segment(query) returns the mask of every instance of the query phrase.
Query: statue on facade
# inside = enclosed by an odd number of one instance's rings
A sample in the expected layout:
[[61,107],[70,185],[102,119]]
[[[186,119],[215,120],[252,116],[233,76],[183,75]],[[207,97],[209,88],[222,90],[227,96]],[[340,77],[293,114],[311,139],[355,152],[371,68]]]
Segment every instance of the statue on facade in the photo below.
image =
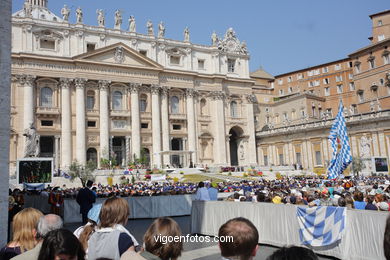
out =
[[241,52],[245,54],[247,54],[248,53],[247,46],[246,42],[244,41],[242,41],[241,46]]
[[344,115],[344,117],[347,117],[348,115],[348,110],[346,106],[345,105],[343,109]]
[[371,138],[368,138],[365,133],[361,138],[360,141],[360,156],[364,158],[370,157],[371,145]]
[[190,34],[189,29],[187,26],[184,31],[184,42],[189,42],[190,40]]
[[245,153],[244,146],[242,145],[240,145],[240,157],[241,159],[245,159]]
[[375,105],[374,101],[371,101],[370,104],[370,110],[371,112],[375,112]]
[[61,13],[63,17],[64,22],[68,22],[69,21],[70,9],[66,6],[68,5],[63,5],[65,6],[61,9]]
[[121,29],[122,19],[123,21],[122,16],[122,15],[120,10],[116,10],[115,15],[115,23],[114,28],[119,30]]
[[102,9],[99,9],[96,11],[98,16],[97,18],[98,22],[98,26],[100,27],[104,27],[105,25],[105,20],[104,13]]
[[148,35],[153,36],[154,36],[154,34],[153,23],[149,20],[148,20],[146,25],[147,27]]
[[165,35],[165,27],[162,21],[161,21],[158,26],[158,36],[159,38],[163,38]]
[[351,104],[349,108],[350,114],[350,115],[354,115],[355,114],[355,110],[353,106]]
[[27,137],[26,138],[25,144],[24,157],[38,157],[40,153],[40,145],[39,143],[40,137],[37,133],[33,123],[31,123],[29,128],[25,129],[24,132],[23,136]]
[[32,5],[28,2],[30,1],[26,0],[24,3],[23,7],[24,11],[25,17],[32,17]]
[[79,24],[83,23],[83,13],[80,7],[79,6],[76,10],[76,23]]
[[132,32],[136,32],[136,22],[134,16],[130,16],[129,21],[129,31]]
[[213,46],[217,46],[218,42],[218,37],[216,33],[215,32],[214,30],[211,36],[212,47]]

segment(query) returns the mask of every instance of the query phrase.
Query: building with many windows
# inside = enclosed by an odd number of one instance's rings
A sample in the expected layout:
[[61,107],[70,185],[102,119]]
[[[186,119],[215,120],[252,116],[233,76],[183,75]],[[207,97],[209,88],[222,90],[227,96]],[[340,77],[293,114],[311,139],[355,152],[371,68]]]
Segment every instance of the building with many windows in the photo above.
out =
[[65,168],[75,161],[84,164],[90,159],[99,164],[101,159],[115,158],[117,164],[124,166],[145,154],[149,157],[151,166],[227,165],[243,165],[256,164],[255,135],[253,108],[255,101],[252,88],[253,82],[249,75],[249,57],[245,42],[241,43],[231,27],[220,40],[214,33],[210,47],[189,42],[189,31],[186,30],[184,42],[165,38],[165,27],[161,22],[155,34],[152,22],[148,22],[146,35],[136,32],[135,17],[130,17],[129,31],[121,30],[122,16],[119,10],[115,14],[115,28],[106,28],[104,11],[99,9],[96,26],[84,25],[82,11],[79,7],[75,15],[75,24],[69,21],[70,11],[65,5],[61,12],[61,18],[48,9],[48,0],[30,0],[25,2],[23,9],[12,15],[12,96],[11,149],[10,153],[11,166],[15,166],[17,159],[25,157],[26,139],[22,134],[33,124],[39,136],[40,156],[54,158],[56,168]]

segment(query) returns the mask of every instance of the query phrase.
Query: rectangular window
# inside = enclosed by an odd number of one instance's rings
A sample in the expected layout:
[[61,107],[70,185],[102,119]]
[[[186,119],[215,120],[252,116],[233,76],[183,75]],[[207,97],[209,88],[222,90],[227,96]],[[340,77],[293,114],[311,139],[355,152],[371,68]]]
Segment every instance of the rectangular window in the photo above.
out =
[[341,65],[340,64],[336,64],[334,67],[335,70],[340,70],[341,69]]
[[330,83],[329,78],[324,78],[323,80],[323,84],[329,84]]
[[234,73],[235,71],[235,62],[237,62],[233,59],[228,59],[228,72],[230,73]]
[[314,86],[319,86],[320,85],[320,81],[318,80],[317,79],[314,83]]
[[42,120],[41,122],[41,126],[53,126],[53,121],[51,120]]
[[390,57],[388,53],[384,55],[383,56],[384,64],[387,65],[385,64],[390,64]]
[[93,110],[94,108],[94,103],[95,101],[94,96],[87,96],[87,109],[89,110]]
[[353,63],[351,62],[349,62],[348,65],[349,68],[352,68],[353,67]]
[[96,127],[96,121],[88,121],[87,124],[88,127]]
[[356,104],[352,104],[352,106],[353,114],[357,114],[358,113],[357,109],[357,105]]
[[353,78],[353,74],[349,74],[348,76],[351,81]]
[[40,41],[40,48],[42,49],[55,50],[55,42],[54,40],[42,39]]
[[284,159],[283,154],[279,154],[279,164],[280,166],[284,165]]
[[353,82],[351,82],[349,83],[350,91],[354,91],[355,90],[355,86]]
[[343,85],[337,85],[337,93],[340,93],[338,94],[343,93]]
[[283,79],[279,79],[278,82],[279,85],[282,85],[283,83]]
[[359,102],[362,102],[360,103],[364,102],[364,92],[362,91],[358,93]]
[[368,61],[369,65],[369,69],[374,69],[375,67],[375,61],[376,60],[372,59]]
[[321,151],[316,151],[315,154],[316,161],[316,165],[322,165],[322,160]]
[[378,35],[378,41],[382,41],[385,40],[385,35],[381,34],[383,35]]
[[325,96],[329,96],[330,94],[330,87],[325,87],[324,90],[324,94]]
[[290,75],[287,80],[289,82],[293,81],[292,80],[292,77]]
[[355,67],[355,72],[356,74],[360,73],[360,64],[356,64]]
[[289,87],[288,90],[289,93],[292,93],[293,92],[293,88],[291,87]]
[[323,69],[322,67],[322,72],[324,73],[328,73],[329,70],[328,67],[324,67]]
[[336,82],[339,82],[343,80],[342,77],[342,75],[338,75],[337,77],[336,75]]
[[298,152],[296,154],[296,163],[299,165],[303,164],[301,162],[301,154],[302,153]]
[[283,95],[284,93],[285,92],[281,89],[280,91],[279,89],[279,95]]
[[173,126],[173,130],[181,130],[181,125],[179,124],[173,124],[172,128]]
[[333,117],[332,113],[332,109],[328,108],[330,109],[326,109],[326,113],[331,117]]
[[87,52],[90,52],[95,50],[96,46],[96,44],[94,43],[87,43]]
[[198,69],[205,69],[205,60],[202,59],[198,59]]
[[145,50],[139,50],[139,53],[144,56],[146,57],[147,55],[147,51]]
[[170,56],[170,64],[173,65],[180,65],[180,56]]
[[268,166],[268,157],[269,156],[265,155],[263,157],[264,162],[264,166]]
[[297,75],[297,78],[298,80],[303,79],[303,74],[301,73]]
[[144,129],[148,129],[148,123],[141,123],[141,128]]

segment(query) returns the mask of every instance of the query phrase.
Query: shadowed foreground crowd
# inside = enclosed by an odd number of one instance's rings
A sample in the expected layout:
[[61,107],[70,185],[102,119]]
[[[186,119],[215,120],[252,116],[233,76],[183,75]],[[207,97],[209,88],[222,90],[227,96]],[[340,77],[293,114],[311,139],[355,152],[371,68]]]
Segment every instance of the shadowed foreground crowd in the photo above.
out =
[[[142,247],[131,233],[125,227],[130,213],[128,203],[122,198],[113,197],[108,199],[102,204],[96,204],[88,211],[88,223],[78,228],[74,233],[62,228],[63,224],[60,216],[52,214],[44,215],[38,210],[31,208],[24,209],[15,215],[12,223],[13,236],[12,241],[0,250],[0,259],[5,260],[11,259],[18,260],[26,259],[33,260],[70,260],[93,259],[107,260],[108,259],[119,260],[136,259],[162,260],[179,259],[183,250],[183,241],[180,240],[164,244],[162,240],[155,239],[159,236],[182,236],[181,230],[178,224],[171,218],[157,218],[149,227],[145,233]],[[256,227],[248,220],[244,218],[236,218],[230,220],[221,226],[218,233],[218,237],[232,237],[233,241],[220,242],[219,245],[222,259],[232,259],[249,260],[256,256],[257,251],[262,249],[258,246],[259,234]],[[271,260],[310,260],[319,259],[310,249],[294,246],[281,248],[266,259]],[[383,245],[386,259],[390,260],[390,217],[387,221]]]

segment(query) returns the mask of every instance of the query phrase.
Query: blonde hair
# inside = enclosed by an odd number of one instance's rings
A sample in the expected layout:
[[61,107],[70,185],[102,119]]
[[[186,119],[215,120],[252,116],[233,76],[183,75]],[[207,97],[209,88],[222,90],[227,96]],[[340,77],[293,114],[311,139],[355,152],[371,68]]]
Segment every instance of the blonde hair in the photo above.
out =
[[34,228],[36,231],[39,220],[43,215],[39,210],[32,208],[25,208],[16,214],[13,218],[12,228],[13,232],[13,239],[11,243],[18,243],[22,252],[33,249],[37,243],[33,232]]

